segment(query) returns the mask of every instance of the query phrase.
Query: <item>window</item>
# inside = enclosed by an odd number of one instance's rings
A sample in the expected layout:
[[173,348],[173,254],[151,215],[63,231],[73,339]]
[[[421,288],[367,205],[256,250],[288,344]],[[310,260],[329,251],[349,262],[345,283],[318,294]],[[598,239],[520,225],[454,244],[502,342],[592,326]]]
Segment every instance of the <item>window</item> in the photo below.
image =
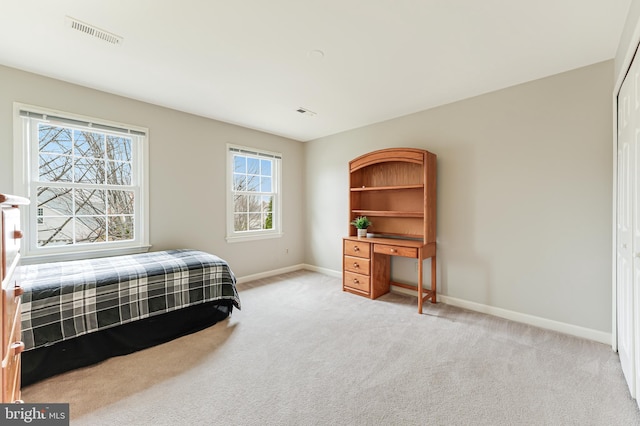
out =
[[229,187],[227,203],[227,240],[232,241],[252,239],[277,237],[281,236],[280,181],[281,154],[269,152],[238,146],[228,145],[228,175]]
[[32,206],[28,209],[25,257],[53,258],[57,260],[87,257],[103,254],[121,254],[148,250],[148,222],[144,214],[146,210],[146,130],[113,123],[99,122],[94,119],[16,104],[16,111],[22,130],[17,142],[21,179],[16,179],[18,193],[27,194]]

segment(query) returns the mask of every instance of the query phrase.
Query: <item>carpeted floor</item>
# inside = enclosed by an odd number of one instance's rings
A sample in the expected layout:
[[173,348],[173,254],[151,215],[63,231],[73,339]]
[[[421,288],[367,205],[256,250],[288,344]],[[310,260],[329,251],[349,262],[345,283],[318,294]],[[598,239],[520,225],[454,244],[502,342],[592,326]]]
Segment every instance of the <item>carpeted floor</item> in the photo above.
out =
[[234,312],[232,318],[200,332],[163,345],[54,377],[23,389],[23,399],[28,402],[70,402],[72,425],[383,425],[640,425],[640,413],[635,401],[630,399],[617,356],[609,346],[444,305],[427,304],[423,315],[417,315],[416,298],[392,293],[374,301],[342,292],[340,280],[309,271],[300,271],[239,285],[243,310]]

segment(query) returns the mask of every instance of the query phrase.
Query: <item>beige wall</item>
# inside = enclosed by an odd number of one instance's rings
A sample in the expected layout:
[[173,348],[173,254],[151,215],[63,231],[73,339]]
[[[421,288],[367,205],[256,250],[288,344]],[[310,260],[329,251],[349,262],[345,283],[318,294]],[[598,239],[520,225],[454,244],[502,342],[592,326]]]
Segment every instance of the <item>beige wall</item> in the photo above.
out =
[[[313,224],[305,242],[308,263],[336,271],[341,270],[341,237],[348,232],[348,160],[366,152],[389,147],[414,147],[426,149],[438,155],[438,280],[443,295],[609,333],[611,329],[612,118],[611,108],[614,62],[608,61],[396,119],[312,141],[305,145],[307,222]],[[396,278],[416,281],[413,261],[394,258],[392,273]]]
[[[188,246],[217,253],[227,259],[240,277],[304,263],[339,272],[341,268],[341,237],[348,232],[347,161],[366,152],[387,147],[400,146],[424,148],[438,154],[438,201],[439,285],[443,295],[610,333],[611,329],[611,235],[612,141],[611,96],[615,62],[610,61],[303,144],[287,139],[159,107],[0,66],[0,192],[12,192],[12,103],[16,101],[150,128],[151,240],[154,250]],[[231,244],[225,242],[224,186],[225,182],[225,145],[228,141],[284,153],[283,195],[286,235],[280,239]],[[415,281],[413,261],[398,258],[393,264],[394,278]]]
[[[239,277],[300,264],[304,261],[303,240],[303,146],[300,142],[144,103],[21,71],[0,66],[0,192],[13,193],[13,139],[13,101],[150,128],[150,240],[154,250],[187,247],[212,252],[226,259]],[[283,156],[283,212],[285,221],[283,238],[229,244],[225,240],[225,196],[226,142],[281,152]]]

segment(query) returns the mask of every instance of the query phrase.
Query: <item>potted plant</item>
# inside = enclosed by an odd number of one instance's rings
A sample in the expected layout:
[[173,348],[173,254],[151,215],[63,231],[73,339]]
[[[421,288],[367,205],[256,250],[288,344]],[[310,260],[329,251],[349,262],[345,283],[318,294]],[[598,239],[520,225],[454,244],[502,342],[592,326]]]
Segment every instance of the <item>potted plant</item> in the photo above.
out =
[[357,236],[360,237],[365,237],[367,232],[367,228],[372,225],[372,222],[365,216],[359,216],[354,219],[351,223],[357,230]]

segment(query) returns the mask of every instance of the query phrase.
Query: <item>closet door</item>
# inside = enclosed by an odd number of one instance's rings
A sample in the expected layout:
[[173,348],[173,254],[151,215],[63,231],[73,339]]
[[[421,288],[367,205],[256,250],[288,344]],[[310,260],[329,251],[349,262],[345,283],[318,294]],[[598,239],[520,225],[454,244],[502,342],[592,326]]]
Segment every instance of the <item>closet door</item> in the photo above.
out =
[[617,153],[618,159],[617,194],[617,240],[616,255],[617,295],[616,293],[618,350],[623,371],[632,396],[635,398],[640,386],[640,292],[640,221],[640,98],[639,94],[640,60],[633,63],[618,95],[618,142]]

